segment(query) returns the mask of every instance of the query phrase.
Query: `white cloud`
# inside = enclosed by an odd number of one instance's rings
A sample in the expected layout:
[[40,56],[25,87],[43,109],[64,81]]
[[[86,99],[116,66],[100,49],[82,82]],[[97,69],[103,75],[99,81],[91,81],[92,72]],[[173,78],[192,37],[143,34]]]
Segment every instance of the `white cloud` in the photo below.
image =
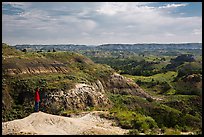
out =
[[153,8],[145,5],[148,5],[152,2],[127,2],[129,3],[125,2],[127,3],[121,2],[104,2],[106,3],[101,3],[99,7],[96,11],[100,14],[113,15],[122,13],[127,12],[136,8],[141,7],[139,8],[144,8],[148,9],[149,8]]
[[126,4],[122,3],[112,2],[107,2],[103,4],[102,4],[99,9],[95,10],[99,13],[102,14],[110,15],[114,15],[119,12],[123,12],[126,11]]
[[105,31],[100,34],[105,35],[110,35],[108,36],[113,35],[116,33],[112,32],[105,32]]
[[83,31],[87,32],[91,31],[96,27],[96,23],[94,21],[90,20],[78,20],[78,22],[76,24],[77,29],[81,30],[79,31]]
[[86,32],[82,32],[81,35],[85,36],[89,36],[89,33]]
[[164,8],[162,9],[167,8],[175,8],[185,6],[189,5],[186,3],[174,4],[175,3],[171,4],[168,4],[164,6],[160,6],[159,8]]
[[14,6],[22,6],[27,4],[24,2],[2,2],[2,4],[8,4]]
[[193,29],[193,30],[192,34],[197,35],[202,35],[202,29]]
[[167,36],[171,36],[169,37],[174,36],[175,36],[175,34],[167,32],[163,35]]
[[13,7],[24,9],[25,9],[29,8],[32,4],[28,2],[2,2],[2,7],[4,4],[8,4],[12,6]]
[[[17,15],[2,15],[2,35],[3,41],[12,41],[12,43],[21,42],[29,42],[56,43],[54,44],[68,42],[82,44],[120,43],[155,42],[178,42],[191,40],[193,42],[202,40],[202,17],[198,17],[194,16],[190,17],[185,17],[180,14],[174,17],[171,13],[172,9],[173,9],[188,5],[188,3],[173,4],[175,3],[155,7],[148,2],[131,2],[123,3],[118,2],[116,3],[112,2],[102,3],[95,3],[39,3],[12,3],[12,5],[17,5],[22,7],[25,11]],[[181,13],[187,14],[183,10]]]

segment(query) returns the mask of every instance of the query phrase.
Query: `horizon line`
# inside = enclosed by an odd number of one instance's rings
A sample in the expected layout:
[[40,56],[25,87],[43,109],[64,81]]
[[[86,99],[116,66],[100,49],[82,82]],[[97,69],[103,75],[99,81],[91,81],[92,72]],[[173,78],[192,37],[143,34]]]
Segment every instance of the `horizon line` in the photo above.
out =
[[30,44],[32,43],[28,44],[30,43],[18,44],[7,44],[6,42],[2,42],[2,44],[4,43],[11,46],[24,45],[37,45],[35,46],[40,45],[81,45],[90,46],[94,46],[109,45],[120,45],[118,44],[123,45],[128,45],[143,44],[202,44],[202,42],[181,42],[175,43],[177,42],[162,43],[153,42],[145,43],[110,43],[96,44],[81,44],[67,43],[52,44]]

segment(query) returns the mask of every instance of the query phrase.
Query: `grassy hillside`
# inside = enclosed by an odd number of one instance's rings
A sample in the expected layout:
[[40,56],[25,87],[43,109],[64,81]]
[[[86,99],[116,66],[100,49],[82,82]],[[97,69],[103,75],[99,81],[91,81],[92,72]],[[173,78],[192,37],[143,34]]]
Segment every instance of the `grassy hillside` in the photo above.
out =
[[[84,83],[89,84],[99,79],[106,81],[109,77],[114,71],[106,65],[95,64],[89,59],[79,54],[71,52],[39,52],[41,53],[33,52],[26,52],[18,51],[9,46],[5,44],[2,44],[3,63],[2,68],[3,75],[2,82],[2,94],[3,98],[2,103],[2,121],[12,120],[17,118],[21,118],[26,116],[33,112],[33,98],[36,87],[40,87],[40,94],[43,98],[47,92],[54,92],[60,90],[68,90],[74,87],[75,83]],[[15,69],[14,73],[9,73],[11,69]]]
[[[110,75],[116,72],[112,68],[107,65],[97,64],[88,58],[80,54],[72,52],[65,52],[61,51],[53,52],[25,52],[19,51],[5,44],[2,44],[2,67],[3,71],[2,84],[2,120],[5,121],[22,118],[33,112],[33,97],[36,87],[40,87],[40,95],[42,98],[46,95],[45,93],[50,92],[54,93],[60,91],[58,90],[67,91],[73,88],[76,83],[85,83],[90,85],[99,80],[105,85],[114,86],[112,87],[113,93],[106,89],[106,94],[111,101],[112,107],[99,107],[89,106],[87,110],[106,110],[110,113],[102,116],[104,117],[115,120],[117,125],[130,130],[129,134],[137,134],[140,132],[147,134],[180,134],[181,131],[191,131],[197,134],[202,134],[202,94],[200,94],[202,87],[202,81],[201,69],[194,69],[201,65],[196,62],[183,63],[180,67],[178,65],[179,71],[174,70],[170,71],[163,71],[163,68],[170,62],[171,58],[166,56],[164,59],[153,56],[147,57],[146,55],[144,61],[140,55],[139,60],[133,58],[129,59],[110,59],[105,61],[106,57],[100,61],[105,62],[112,62],[114,67],[125,69],[123,65],[128,66],[127,73],[123,75],[128,79],[133,83],[123,83],[126,81],[121,77],[110,80]],[[137,83],[143,90],[151,95],[155,99],[149,98],[145,98],[131,94],[136,89],[130,84]],[[63,108],[57,114],[69,115],[71,113],[75,113],[83,110],[66,110]],[[146,74],[144,75],[137,76],[129,75],[133,72],[138,72],[147,66],[148,64],[148,72],[144,70],[141,74]],[[188,73],[183,73],[186,68],[189,68],[189,63],[192,68]],[[160,64],[156,62],[160,60]],[[132,70],[135,66],[136,70]],[[159,71],[153,71],[157,69]]]
[[[115,103],[112,115],[114,115],[120,120],[119,124],[124,127],[133,129],[129,134],[138,134],[138,132],[145,132],[148,134],[155,134],[159,132],[155,125],[150,128],[150,125],[147,125],[146,116],[150,116],[156,123],[156,125],[162,129],[163,134],[179,134],[179,131],[191,131],[202,127],[201,121],[202,119],[202,56],[200,52],[196,52],[192,50],[184,51],[186,50],[173,50],[171,51],[159,52],[159,50],[154,52],[149,51],[147,54],[131,52],[131,54],[121,50],[117,52],[115,51],[109,52],[108,58],[99,53],[94,55],[86,53],[87,55],[97,63],[108,64],[124,76],[133,80],[141,87],[152,96],[158,100],[156,101],[139,99],[128,95],[110,95],[113,102]],[[140,120],[134,116],[142,114]],[[144,128],[138,128],[139,125]],[[140,122],[142,118],[144,122]],[[147,131],[151,128],[151,132]],[[145,126],[147,130],[144,131]],[[119,56],[114,56],[116,54]]]
[[176,91],[175,90],[173,86],[173,82],[177,75],[177,72],[172,71],[168,71],[170,72],[156,74],[152,76],[138,76],[124,75],[132,79],[138,84],[151,94],[155,95],[162,94],[167,94],[167,95],[171,94],[175,94]]

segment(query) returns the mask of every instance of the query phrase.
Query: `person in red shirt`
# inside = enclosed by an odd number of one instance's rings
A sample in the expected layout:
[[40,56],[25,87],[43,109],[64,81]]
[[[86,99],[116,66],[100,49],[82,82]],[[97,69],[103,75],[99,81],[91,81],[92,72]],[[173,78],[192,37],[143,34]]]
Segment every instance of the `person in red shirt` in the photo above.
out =
[[39,107],[40,97],[39,92],[39,88],[37,86],[35,94],[35,112],[39,112]]

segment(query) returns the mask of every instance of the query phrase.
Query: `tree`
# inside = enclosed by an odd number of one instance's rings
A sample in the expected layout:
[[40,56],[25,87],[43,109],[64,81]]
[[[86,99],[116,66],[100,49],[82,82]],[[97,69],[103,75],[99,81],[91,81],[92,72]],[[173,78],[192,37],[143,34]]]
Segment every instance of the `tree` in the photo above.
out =
[[26,53],[27,51],[27,49],[24,49],[21,51]]

